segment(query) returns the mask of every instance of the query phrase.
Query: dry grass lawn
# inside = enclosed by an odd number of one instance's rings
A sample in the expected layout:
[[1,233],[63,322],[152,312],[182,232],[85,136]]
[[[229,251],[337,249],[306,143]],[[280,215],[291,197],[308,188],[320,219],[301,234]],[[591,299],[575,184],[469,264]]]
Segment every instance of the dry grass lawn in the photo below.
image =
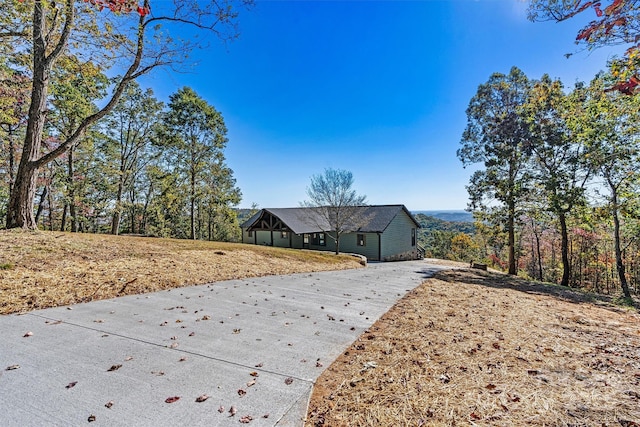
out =
[[466,269],[442,272],[410,293],[365,333],[327,369],[316,382],[305,426],[599,426],[640,426],[640,316],[634,311],[613,306],[609,301],[558,287],[527,282],[500,274]]
[[238,244],[89,234],[14,230],[0,230],[0,314],[5,314],[102,299],[131,294],[137,294],[190,285],[230,279],[289,273],[343,269],[360,267],[358,259],[348,256],[336,257],[332,254]]

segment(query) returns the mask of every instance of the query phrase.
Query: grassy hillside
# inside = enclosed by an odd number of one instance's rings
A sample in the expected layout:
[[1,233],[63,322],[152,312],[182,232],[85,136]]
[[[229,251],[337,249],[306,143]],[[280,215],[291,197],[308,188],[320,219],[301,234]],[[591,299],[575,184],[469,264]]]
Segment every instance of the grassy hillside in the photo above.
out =
[[74,233],[48,232],[28,232],[3,229],[0,233],[0,314],[4,314],[113,297],[123,295],[144,293],[183,286],[237,278],[300,272],[356,268],[360,266],[355,258],[324,253],[228,243]]

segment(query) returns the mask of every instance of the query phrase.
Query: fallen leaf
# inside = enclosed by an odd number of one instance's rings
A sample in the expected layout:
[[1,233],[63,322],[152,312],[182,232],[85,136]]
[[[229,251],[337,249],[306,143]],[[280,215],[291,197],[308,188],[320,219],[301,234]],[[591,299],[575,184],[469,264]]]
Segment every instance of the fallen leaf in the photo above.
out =
[[165,403],[172,403],[176,402],[181,398],[178,396],[174,396],[172,397],[167,397],[169,398],[165,399]]
[[218,409],[219,414],[220,413],[223,413],[225,410],[224,406],[220,406]]
[[179,338],[177,336],[173,336],[169,339],[173,340],[177,340]]
[[112,401],[107,402],[104,406],[105,406],[105,407],[110,409],[114,404],[114,402]]
[[263,367],[264,366],[263,362],[261,362],[257,364],[254,366],[257,368]]
[[114,365],[113,365],[107,370],[108,372],[111,371],[115,371],[121,368],[123,366],[120,364],[116,364]]
[[204,315],[202,318],[202,320],[209,320],[212,318],[208,315]]
[[292,379],[294,378],[289,377],[284,380],[284,381],[286,385],[288,385],[292,384],[294,380]]
[[128,361],[129,361],[133,360],[133,356],[128,356],[123,360]]
[[486,387],[486,389],[490,390],[494,390],[496,387],[496,385],[490,383],[490,385],[489,383]]
[[165,373],[162,371],[151,371],[151,373],[157,376],[163,376]]
[[179,362],[183,362],[187,360],[187,357],[184,357],[184,356],[180,358],[179,361]]
[[253,419],[250,415],[246,415],[239,419],[240,423],[244,423],[245,424],[250,423]]
[[190,332],[192,333],[189,333],[190,338],[191,337],[195,335],[195,332]]
[[208,398],[209,400],[209,396],[205,394],[201,395],[202,396],[197,397],[195,401],[199,403],[206,401]]
[[251,387],[256,384],[256,380],[253,380],[247,383],[247,387]]
[[257,377],[259,376],[258,372],[252,371],[254,372],[252,372],[248,375],[254,376],[252,377]]
[[16,364],[17,365],[12,365],[7,367],[5,370],[9,371],[11,370],[15,370],[20,368],[20,366]]
[[233,333],[234,334],[239,334],[241,331],[241,329],[239,328],[234,328]]
[[74,387],[77,383],[77,381],[75,381],[70,383],[66,386],[65,387],[65,388],[69,389]]
[[96,421],[96,416],[92,414],[88,417],[88,422],[92,422]]
[[100,319],[97,319],[92,322],[96,323],[104,323],[104,320]]
[[229,410],[230,416],[235,416],[235,415],[237,412],[236,408],[233,406],[231,406]]
[[269,418],[269,413],[267,413],[263,415],[262,418],[266,418],[265,419]]
[[168,347],[173,349],[178,347],[178,343],[175,342],[170,345]]
[[323,364],[322,363],[318,361],[317,363],[316,361],[316,367],[323,367]]
[[27,332],[22,336],[25,337],[29,337],[33,335],[33,332],[29,331]]
[[472,412],[469,416],[472,420],[476,421],[481,419],[481,416],[480,416],[474,412]]
[[238,395],[242,397],[242,396],[246,395],[246,391],[242,389],[238,389],[237,394],[238,392]]

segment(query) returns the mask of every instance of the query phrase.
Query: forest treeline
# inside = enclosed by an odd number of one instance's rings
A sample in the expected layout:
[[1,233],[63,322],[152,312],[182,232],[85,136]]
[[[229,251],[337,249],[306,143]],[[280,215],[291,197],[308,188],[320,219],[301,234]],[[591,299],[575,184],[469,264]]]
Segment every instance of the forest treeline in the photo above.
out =
[[[235,207],[241,201],[241,193],[235,182],[232,170],[226,165],[224,151],[227,141],[227,130],[222,115],[187,86],[172,94],[167,105],[155,98],[152,89],[143,89],[135,82],[130,82],[113,110],[94,125],[62,155],[39,170],[35,199],[35,216],[39,229],[117,234],[126,233],[168,237],[235,241],[240,237]],[[61,74],[53,86],[46,122],[44,144],[45,152],[52,151],[76,129],[78,120],[97,110],[96,104],[109,84],[108,80],[96,70],[78,69],[82,65],[72,63],[58,69]],[[0,223],[5,223],[9,196],[16,181],[16,173],[24,137],[30,88],[20,72],[5,65],[0,67],[0,130],[1,135],[0,182]]]
[[467,187],[470,198],[469,206],[476,220],[475,234],[468,239],[458,234],[455,238],[468,240],[467,258],[484,261],[513,274],[525,274],[535,279],[602,292],[622,291],[627,298],[640,287],[640,199],[639,188],[640,152],[638,144],[640,136],[640,96],[609,89],[616,83],[616,75],[601,73],[588,84],[578,83],[566,90],[561,81],[545,75],[538,80],[530,79],[515,66],[508,74],[495,73],[480,87],[467,108],[467,124],[457,154],[465,166],[473,166],[475,170]]

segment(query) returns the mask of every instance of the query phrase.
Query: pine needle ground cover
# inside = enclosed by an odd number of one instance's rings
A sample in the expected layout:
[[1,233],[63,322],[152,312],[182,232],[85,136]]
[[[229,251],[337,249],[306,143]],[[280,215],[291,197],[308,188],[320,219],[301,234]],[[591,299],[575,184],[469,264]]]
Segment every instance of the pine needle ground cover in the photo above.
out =
[[310,426],[572,426],[640,426],[640,316],[633,310],[615,306],[605,299],[555,286],[529,282],[496,273],[462,269],[441,272],[411,292],[367,331],[325,371],[316,382],[305,425]]
[[233,279],[279,274],[345,269],[361,267],[358,259],[346,255],[335,257],[334,254],[227,243],[74,233],[46,232],[27,232],[19,230],[0,230],[0,314],[5,314],[103,299],[132,294],[138,294],[191,285]]

